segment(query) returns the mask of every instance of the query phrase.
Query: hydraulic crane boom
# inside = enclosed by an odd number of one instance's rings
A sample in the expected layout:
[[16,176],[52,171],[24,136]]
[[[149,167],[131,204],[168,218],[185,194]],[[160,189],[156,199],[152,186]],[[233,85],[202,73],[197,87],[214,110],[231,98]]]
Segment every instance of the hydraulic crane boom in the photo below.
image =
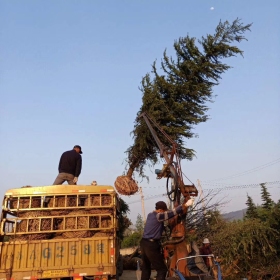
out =
[[[198,191],[194,184],[190,185],[185,185],[183,181],[183,173],[181,169],[180,158],[176,142],[168,136],[150,116],[146,113],[142,113],[141,115],[146,123],[160,151],[160,156],[164,158],[166,162],[161,170],[156,170],[157,177],[158,179],[167,178],[167,194],[171,202],[176,202],[175,206],[181,203],[181,199],[184,198],[184,203],[192,196],[198,196]],[[162,244],[165,258],[168,269],[168,279],[179,279],[172,277],[175,270],[181,274],[180,279],[184,279],[193,275],[189,269],[187,260],[189,253],[188,247],[185,241],[185,232],[186,234],[185,224],[187,211],[186,207],[182,214],[176,216],[168,221],[169,228],[171,233],[167,241]],[[164,145],[160,140],[152,125],[152,124],[161,132],[170,144],[171,148]],[[173,181],[171,189],[169,191],[168,183],[170,177]],[[218,280],[217,276],[215,276],[214,280]]]
[[[163,177],[168,178],[173,178],[173,184],[170,192],[167,188],[167,194],[170,200],[177,201],[179,204],[180,202],[181,193],[187,200],[191,196],[198,196],[198,191],[194,185],[185,185],[183,181],[180,159],[177,148],[177,143],[172,139],[151,119],[147,113],[143,113],[139,116],[144,119],[154,139],[155,140],[160,151],[160,156],[164,158],[166,162],[162,170],[156,170],[158,180]],[[169,141],[172,146],[171,149],[165,146],[160,140],[151,123],[153,123],[158,129],[165,137]],[[171,196],[173,194],[174,198],[173,200]]]
[[[143,113],[139,116],[144,119],[152,135],[155,140],[160,151],[160,156],[164,158],[166,163],[163,166],[162,170],[156,170],[157,177],[158,179],[167,178],[167,194],[170,200],[175,202],[176,205],[180,204],[182,195],[186,201],[192,196],[197,196],[198,192],[194,185],[185,185],[183,181],[179,154],[177,148],[177,143],[172,139],[151,119],[147,113]],[[168,264],[169,272],[169,276],[173,275],[173,271],[176,267],[184,276],[190,276],[190,272],[187,268],[187,260],[181,261],[177,268],[177,260],[188,256],[188,251],[186,243],[184,242],[185,236],[185,227],[184,223],[187,209],[184,213],[169,220],[170,236],[168,241],[163,244],[165,257]],[[171,145],[171,149],[165,146],[160,140],[152,125],[152,124],[162,133]],[[170,192],[168,186],[168,182],[170,178],[174,179]]]

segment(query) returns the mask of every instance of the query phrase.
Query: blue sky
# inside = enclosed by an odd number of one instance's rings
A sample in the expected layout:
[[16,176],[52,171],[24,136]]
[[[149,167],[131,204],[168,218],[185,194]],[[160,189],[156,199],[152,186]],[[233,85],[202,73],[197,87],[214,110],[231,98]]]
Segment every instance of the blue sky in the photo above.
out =
[[[83,169],[78,183],[87,185],[94,179],[100,184],[113,185],[115,178],[124,171],[125,151],[132,142],[130,134],[136,114],[141,105],[141,93],[138,89],[142,77],[151,70],[153,60],[160,60],[165,47],[169,54],[173,54],[172,44],[178,37],[189,35],[197,38],[213,32],[219,21],[232,21],[238,17],[245,23],[253,23],[252,31],[245,35],[249,39],[238,46],[244,51],[244,56],[231,59],[227,61],[233,68],[228,71],[214,91],[217,96],[209,112],[211,120],[194,128],[199,137],[187,141],[187,146],[196,150],[197,156],[193,161],[182,163],[184,173],[194,182],[199,178],[203,188],[217,188],[217,183],[243,185],[280,180],[280,162],[275,160],[280,159],[280,62],[280,4],[278,0],[260,1],[203,1],[162,1],[96,1],[0,1],[0,87],[1,99],[0,122],[1,146],[1,195],[8,189],[29,184],[33,186],[52,184],[57,174],[57,166],[61,153],[78,144],[83,147]],[[221,191],[221,195],[231,201],[223,208],[225,212],[245,208],[246,192],[259,204],[259,188],[241,188],[236,190]],[[153,170],[146,168],[151,182],[141,181],[145,197],[164,193],[165,182],[155,180]],[[224,180],[218,180],[271,162],[273,163],[255,171]],[[268,186],[274,200],[280,199],[279,183]],[[131,217],[133,221],[141,211],[140,202],[131,204]],[[145,201],[146,212],[151,211],[159,197]],[[125,199],[128,203],[139,199],[139,194]]]

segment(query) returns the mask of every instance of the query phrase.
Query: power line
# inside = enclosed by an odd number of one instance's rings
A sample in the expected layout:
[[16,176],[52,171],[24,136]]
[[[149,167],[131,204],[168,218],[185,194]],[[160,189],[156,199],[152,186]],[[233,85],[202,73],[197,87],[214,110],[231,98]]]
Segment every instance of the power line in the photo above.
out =
[[[216,190],[214,191],[218,191],[233,190],[238,189],[253,188],[260,187],[260,184],[262,183],[258,183],[254,184],[249,184],[241,185],[229,186],[217,188],[213,188],[205,189],[203,190],[211,191]],[[280,181],[275,181],[273,182],[266,182],[265,185],[275,185],[279,185],[280,188]],[[274,186],[276,187],[278,186]]]
[[[149,196],[146,198],[145,197],[145,201],[148,200],[149,200],[159,197],[166,196],[166,193],[162,194],[160,194]],[[135,201],[130,202],[127,204],[133,204],[141,201],[137,200]]]
[[[229,186],[218,188],[209,188],[203,190],[205,191],[227,191],[239,189],[253,188],[260,187],[260,184],[262,183],[253,183],[255,184],[251,184],[237,185]],[[166,196],[166,193],[162,193],[164,194],[149,195],[145,197],[145,201],[148,200],[150,200],[159,197]],[[273,181],[271,182],[266,182],[265,185],[277,185],[272,187],[275,187],[280,188],[280,181]],[[128,203],[129,204],[133,204],[139,202],[140,202],[140,200],[136,200]]]
[[202,181],[205,182],[210,182],[224,180],[238,177],[246,175],[250,173],[252,173],[260,170],[271,166],[275,164],[280,163],[280,158],[277,159],[262,165],[256,167],[245,171],[234,174],[229,176],[218,178],[219,179],[208,180]]
[[[212,186],[223,186],[225,188],[235,187],[240,186],[238,187],[243,186],[258,186],[262,183],[252,184],[248,184],[238,185],[233,183],[229,184],[225,183],[219,183],[213,182],[215,183],[208,182],[210,183],[204,182],[203,185]],[[273,182],[268,182],[264,183],[269,185],[272,184],[278,184],[278,182],[280,182],[280,181],[271,181]]]
[[[248,186],[252,185],[256,186],[260,184],[250,184],[238,185],[234,183],[228,183],[218,182],[214,182],[202,181],[203,183],[203,185],[219,187],[220,186],[226,188],[230,187],[243,186]],[[146,186],[142,188],[145,189],[159,189],[166,188],[163,186]],[[275,181],[273,182],[269,182],[266,184],[271,184],[275,182],[279,182],[280,181]]]

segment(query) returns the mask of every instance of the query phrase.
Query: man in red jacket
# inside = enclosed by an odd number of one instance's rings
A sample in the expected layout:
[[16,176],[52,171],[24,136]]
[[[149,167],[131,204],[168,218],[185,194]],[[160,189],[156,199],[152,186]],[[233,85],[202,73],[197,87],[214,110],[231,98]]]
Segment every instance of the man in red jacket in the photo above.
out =
[[73,149],[65,152],[62,154],[60,159],[58,169],[59,173],[54,182],[53,185],[60,185],[67,181],[69,185],[74,185],[77,183],[79,175],[80,175],[82,167],[82,156],[81,158],[82,151],[81,146],[77,145],[75,145]]
[[[200,254],[203,255],[210,255],[212,254],[212,250],[210,246],[210,242],[208,238],[205,238],[203,241],[203,246],[198,250],[200,250]],[[203,257],[203,259],[205,263],[208,268],[210,267],[209,257]]]

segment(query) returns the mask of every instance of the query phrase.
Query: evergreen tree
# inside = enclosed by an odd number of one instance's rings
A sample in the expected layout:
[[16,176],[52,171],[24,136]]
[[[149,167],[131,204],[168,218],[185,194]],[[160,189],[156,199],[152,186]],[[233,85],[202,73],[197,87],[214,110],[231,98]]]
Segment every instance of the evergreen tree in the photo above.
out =
[[[262,195],[264,195],[265,200],[272,207],[268,209],[255,205],[251,197],[247,193],[247,210],[245,219],[236,221],[228,221],[224,220],[214,222],[209,219],[208,232],[206,228],[198,227],[196,233],[200,240],[208,235],[211,239],[212,251],[222,259],[221,266],[223,275],[223,279],[234,280],[250,276],[250,279],[280,279],[280,202],[274,203],[270,198],[266,188],[265,184],[262,184]],[[209,211],[208,213],[212,216],[216,212]]]
[[119,214],[118,221],[119,219],[119,228],[118,235],[121,240],[124,238],[124,233],[127,228],[131,225],[132,225],[131,221],[127,216],[127,215],[130,211],[129,206],[124,200],[120,198],[119,201],[120,205]]
[[139,214],[138,213],[135,226],[138,233],[140,233],[142,236],[144,229],[144,222],[141,215]]
[[123,239],[121,247],[124,248],[135,246],[138,246],[143,235],[144,227],[144,222],[141,215],[139,214],[138,213],[135,225],[136,231],[131,234]]
[[[185,140],[196,136],[192,129],[201,122],[205,122],[210,118],[207,114],[209,102],[213,102],[213,87],[219,84],[222,74],[232,67],[222,62],[223,59],[244,54],[234,43],[245,40],[244,33],[250,29],[251,24],[245,25],[238,18],[231,23],[227,21],[219,23],[213,35],[209,34],[199,40],[188,36],[181,38],[174,43],[175,54],[175,58],[168,56],[165,50],[161,64],[161,70],[159,71],[155,61],[152,67],[152,71],[144,76],[141,83],[142,99],[143,103],[138,113],[132,133],[135,142],[127,149],[129,167],[127,175],[131,177],[135,169],[141,176],[145,176],[143,167],[147,164],[154,165],[158,160],[158,148],[155,144],[154,140],[146,124],[140,116],[145,111],[178,145],[178,151],[181,159],[192,159],[195,153],[193,149],[186,147]],[[170,143],[159,133],[159,138],[166,146],[170,147]]]
[[253,201],[251,197],[247,194],[247,199],[246,203],[247,207],[245,218],[250,219],[254,218],[258,218],[258,215],[257,208]]
[[139,232],[135,232],[130,235],[126,237],[122,240],[121,247],[123,248],[127,248],[137,246],[139,246],[140,241],[142,237],[142,236]]
[[266,188],[265,183],[260,184],[261,186],[261,196],[263,203],[262,202],[262,207],[267,210],[270,210],[274,204],[273,200],[270,197],[270,195],[268,191],[267,190],[267,186]]

